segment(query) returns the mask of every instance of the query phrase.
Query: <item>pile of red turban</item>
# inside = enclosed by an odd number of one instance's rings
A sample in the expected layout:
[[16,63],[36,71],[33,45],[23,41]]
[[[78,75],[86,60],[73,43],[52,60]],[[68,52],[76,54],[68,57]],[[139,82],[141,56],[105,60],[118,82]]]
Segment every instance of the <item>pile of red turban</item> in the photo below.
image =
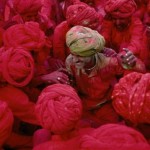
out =
[[97,13],[95,9],[85,4],[81,3],[82,4],[77,4],[69,6],[67,9],[67,11],[66,16],[68,24],[71,25],[75,26],[76,25],[80,25],[85,26],[90,28],[95,29],[99,26],[100,22],[100,17],[98,13]]
[[150,123],[150,87],[150,74],[148,73],[144,74],[140,73],[133,72],[135,73],[131,73],[125,76],[115,85],[113,93],[112,92],[113,105],[116,111],[124,118],[131,121],[131,122],[136,124],[141,123]]
[[23,14],[28,12],[32,13],[33,12],[38,12],[42,6],[42,1],[40,0],[13,0],[12,3],[12,5],[11,6],[14,11],[20,14]]
[[59,84],[56,84],[49,86],[44,89],[38,99],[38,101],[36,105],[36,111],[37,117],[43,128],[47,129],[57,134],[62,134],[74,128],[76,124],[80,118],[82,113],[82,108],[80,99],[75,91],[72,87],[68,85]]
[[114,17],[119,18],[125,18],[129,17],[135,12],[136,8],[137,7],[135,2],[133,1],[135,0],[109,0],[106,2],[105,9],[106,13],[109,14]]
[[44,46],[46,42],[46,38],[44,33],[40,28],[38,23],[34,22],[27,22],[24,24],[19,24],[13,25],[13,26],[8,28],[4,33],[4,37],[3,38],[4,42],[4,46],[7,47],[22,47],[29,51],[34,50],[34,51],[38,51]]
[[8,50],[1,49],[0,54],[0,66],[1,74],[2,78],[8,82],[8,83],[13,85],[16,86],[21,87],[27,85],[31,80],[33,76],[34,70],[34,62],[32,57],[29,52],[25,51],[21,48],[15,48],[17,49],[11,48],[10,49],[6,49]]
[[96,129],[90,134],[85,135],[81,138],[80,147],[81,150],[114,150],[112,149],[119,150],[134,150],[132,149],[139,150],[149,150],[150,148],[150,147],[143,135],[139,132],[133,129],[123,125],[113,124],[106,124],[108,125],[104,125]]
[[10,135],[12,129],[13,121],[13,115],[12,113],[5,102],[0,101],[0,149],[1,147],[5,142]]

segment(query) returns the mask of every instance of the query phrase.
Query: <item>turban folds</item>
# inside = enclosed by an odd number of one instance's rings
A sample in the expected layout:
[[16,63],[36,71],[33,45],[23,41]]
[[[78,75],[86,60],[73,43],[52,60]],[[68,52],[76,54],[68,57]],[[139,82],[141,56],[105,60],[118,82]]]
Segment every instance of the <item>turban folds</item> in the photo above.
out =
[[0,102],[0,147],[2,146],[10,135],[12,129],[13,121],[13,115],[11,111],[8,107],[6,103],[1,101]]
[[115,109],[120,115],[126,119],[131,121],[131,122],[136,124],[141,123],[150,123],[150,112],[149,114],[150,108],[150,100],[149,102],[150,96],[150,73],[144,74],[134,72],[127,75],[120,79],[119,83],[116,84],[113,91],[112,96],[113,101],[113,105]]
[[109,14],[114,17],[119,18],[126,18],[131,16],[135,11],[137,7],[135,2],[133,1],[135,0],[109,0],[106,2],[105,9],[106,13]]
[[24,14],[30,12],[30,13],[34,12],[38,12],[42,6],[42,1],[40,0],[12,0],[12,6],[10,7],[13,7],[13,11],[14,10],[20,14]]
[[15,86],[21,87],[27,85],[29,83],[33,76],[34,70],[34,62],[31,55],[26,51],[25,51],[21,48],[17,48],[15,49],[11,48],[5,51],[4,50],[2,51],[1,49],[0,59],[1,73],[3,78],[9,83]]
[[43,128],[47,129],[57,134],[61,134],[74,128],[77,122],[80,118],[81,116],[82,108],[80,99],[73,88],[72,87],[68,85],[59,84],[55,84],[50,86],[49,86],[43,90],[41,94],[38,99],[38,101],[36,105],[36,109],[37,117]]
[[103,50],[105,43],[104,37],[101,35],[96,31],[86,27],[80,26],[74,26],[67,32],[66,37],[66,43],[67,45],[70,49],[71,53],[81,56],[89,56],[94,55],[94,54]]
[[100,22],[100,18],[99,15],[94,8],[87,6],[89,5],[84,4],[80,3],[82,4],[77,4],[69,6],[67,9],[66,18],[67,18],[67,22],[71,25],[75,26],[76,25],[80,25],[85,26],[90,28],[95,29],[97,28]]
[[38,23],[32,22],[27,22],[24,24],[18,24],[14,25],[6,30],[4,33],[3,38],[4,42],[4,46],[7,47],[22,47],[29,51],[34,50],[34,51],[38,51],[45,45],[46,41],[45,35],[43,31],[40,28]]
[[84,135],[81,139],[80,148],[83,150],[105,150],[114,150],[112,149],[119,150],[130,150],[134,149],[139,150],[149,150],[150,147],[143,135],[139,132],[133,129],[123,125],[113,124],[106,124],[108,125],[104,125],[94,130],[91,134],[87,135]]

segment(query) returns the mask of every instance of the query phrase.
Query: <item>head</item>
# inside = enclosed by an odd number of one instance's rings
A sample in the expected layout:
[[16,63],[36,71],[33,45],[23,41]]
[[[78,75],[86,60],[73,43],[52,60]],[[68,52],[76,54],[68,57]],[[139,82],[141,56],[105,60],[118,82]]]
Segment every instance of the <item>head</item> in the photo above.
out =
[[69,6],[67,9],[66,18],[67,18],[67,22],[72,26],[79,25],[91,28],[92,29],[97,29],[100,24],[100,17],[98,13],[97,13],[95,9],[83,3],[79,4],[77,4]]
[[86,68],[84,69],[92,68],[95,64],[95,59],[94,55],[90,56],[83,56],[85,57],[77,55],[73,54],[72,53],[73,62],[76,68]]
[[122,31],[126,29],[127,29],[130,24],[131,20],[131,17],[127,18],[126,18],[112,17],[112,22],[113,20],[114,25],[118,31]]
[[86,27],[80,26],[75,26],[69,30],[66,35],[66,43],[69,48],[70,48],[70,52],[71,52],[73,57],[73,61],[76,66],[76,67],[81,68],[90,68],[90,67],[94,62],[95,64],[95,55],[97,52],[101,52],[103,50],[105,43],[104,37],[102,36],[96,31]]
[[126,29],[129,25],[130,24],[132,15],[135,11],[137,7],[135,2],[133,1],[135,0],[108,0],[106,3],[105,8],[106,14],[111,16],[111,17],[114,22],[114,24],[118,30],[122,30]]

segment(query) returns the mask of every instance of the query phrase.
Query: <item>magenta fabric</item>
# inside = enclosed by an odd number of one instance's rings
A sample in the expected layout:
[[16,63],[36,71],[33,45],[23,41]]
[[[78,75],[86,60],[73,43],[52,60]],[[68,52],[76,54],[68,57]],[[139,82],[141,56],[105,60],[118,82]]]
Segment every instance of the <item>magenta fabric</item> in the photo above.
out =
[[16,12],[20,14],[24,14],[30,12],[30,13],[37,12],[39,11],[42,5],[42,1],[40,0],[24,0],[26,1],[22,0],[11,0],[10,2],[12,5],[11,6],[15,13]]
[[28,97],[25,93],[21,91],[21,89],[16,88],[10,85],[6,85],[8,86],[1,87],[0,90],[0,98],[1,100],[6,102],[13,113],[13,115],[20,119],[21,120],[25,122],[27,122],[33,124],[39,125],[39,121],[38,123],[35,113],[35,104],[29,101]]
[[133,1],[135,0],[109,0],[106,2],[105,9],[106,13],[112,15],[114,17],[123,18],[130,17],[135,11],[137,7],[135,2]]
[[13,121],[14,121],[13,116],[13,115],[7,104],[8,103],[6,103],[2,101],[0,101],[0,149],[1,147],[6,141],[10,135],[12,131]]
[[100,23],[100,16],[96,11],[94,8],[88,6],[88,5],[82,3],[80,4],[81,3],[73,5],[72,5],[67,8],[66,19],[68,24],[72,26],[79,25],[85,26],[93,29],[99,28],[98,27]]
[[150,148],[149,144],[148,143],[141,133],[133,129],[123,125],[113,124],[106,124],[108,125],[104,125],[94,130],[91,134],[87,135],[83,135],[80,142],[80,150],[101,150],[114,150],[112,149],[119,150],[130,150],[134,149],[139,150],[149,150]]
[[65,21],[64,21],[57,26],[56,27],[54,31],[53,42],[53,57],[54,57],[63,61],[64,63],[66,58],[70,53],[70,51],[66,44],[66,35],[67,31],[72,27],[69,27],[68,23]]
[[38,51],[44,46],[46,42],[46,38],[44,32],[39,28],[39,24],[35,22],[27,22],[24,24],[18,24],[14,25],[6,30],[4,33],[4,37],[3,38],[4,42],[4,46],[7,47],[22,47],[29,51],[34,50],[34,51]]
[[59,84],[55,84],[45,88],[40,95],[38,99],[38,101],[36,105],[36,113],[37,117],[43,128],[47,129],[57,134],[61,134],[70,130],[73,129],[80,118],[82,113],[82,107],[80,99],[75,91],[72,87],[68,85]]
[[116,84],[112,94],[113,104],[114,107],[117,112],[124,118],[131,121],[131,122],[135,124],[144,123],[150,123],[150,116],[149,112],[150,110],[149,108],[150,104],[149,99],[150,95],[149,93],[150,75],[149,73],[143,74],[134,72],[127,75],[120,79],[119,83]]
[[1,62],[0,60],[1,72],[2,76],[8,83],[18,87],[22,87],[27,85],[31,80],[33,76],[34,70],[34,62],[32,57],[29,52],[25,51],[21,48],[9,48],[11,49],[2,50],[1,48],[0,56]]

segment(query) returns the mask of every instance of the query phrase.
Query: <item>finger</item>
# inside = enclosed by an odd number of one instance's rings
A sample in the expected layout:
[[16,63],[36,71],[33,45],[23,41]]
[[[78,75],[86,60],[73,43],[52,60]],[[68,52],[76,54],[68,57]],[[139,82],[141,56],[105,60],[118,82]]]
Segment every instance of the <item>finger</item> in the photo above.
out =
[[130,61],[129,60],[128,65],[130,65],[132,66],[136,64],[136,59],[134,59]]
[[128,62],[136,58],[135,57],[134,55],[130,55],[130,56],[124,58],[125,61]]
[[57,70],[65,74],[66,75],[68,75],[68,73],[67,69],[63,68],[61,68]]
[[123,48],[123,49],[126,53],[130,51],[128,48]]

